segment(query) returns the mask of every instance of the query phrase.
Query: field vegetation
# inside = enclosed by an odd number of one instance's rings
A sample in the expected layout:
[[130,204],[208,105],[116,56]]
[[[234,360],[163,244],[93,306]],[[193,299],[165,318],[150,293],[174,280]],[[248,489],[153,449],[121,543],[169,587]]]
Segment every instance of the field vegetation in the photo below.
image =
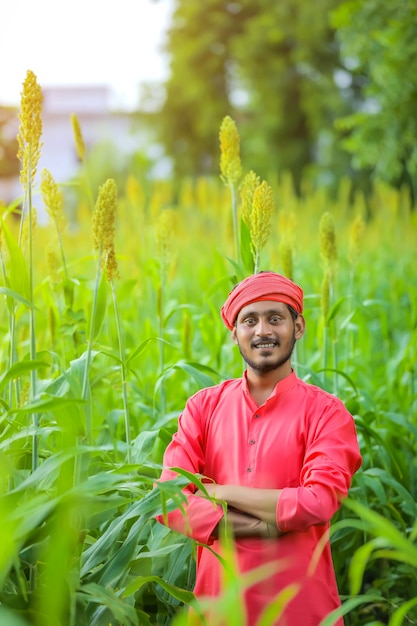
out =
[[[74,119],[74,139],[82,162],[78,179],[67,182],[78,192],[76,210],[69,220],[65,202],[67,185],[56,185],[53,172],[36,172],[41,149],[40,94],[35,76],[28,71],[21,111],[20,149],[22,197],[2,209],[1,231],[0,460],[2,542],[0,546],[0,622],[9,626],[57,626],[160,625],[185,623],[182,607],[193,603],[194,544],[155,522],[154,515],[182,502],[181,487],[190,477],[154,487],[165,450],[187,397],[202,387],[242,374],[242,361],[220,319],[219,310],[233,283],[256,270],[271,269],[285,274],[304,286],[307,331],[294,356],[297,375],[342,397],[355,419],[363,460],[348,499],[333,521],[331,542],[347,626],[417,624],[417,401],[416,374],[417,319],[416,214],[408,192],[378,182],[369,196],[353,192],[349,179],[341,179],[335,196],[305,183],[296,195],[290,175],[283,173],[263,180],[239,161],[238,131],[230,117],[222,120],[219,176],[175,180],[140,180],[131,174],[118,189],[113,179],[105,179],[97,192],[88,185],[93,164],[82,143],[82,131]],[[232,545],[226,543],[225,594],[217,603],[219,623],[243,625],[239,595],[245,582],[236,577]],[[282,606],[277,602],[265,616],[261,626],[270,625]],[[36,208],[49,214],[47,223],[37,224]],[[321,626],[330,626],[338,615],[331,615]]]

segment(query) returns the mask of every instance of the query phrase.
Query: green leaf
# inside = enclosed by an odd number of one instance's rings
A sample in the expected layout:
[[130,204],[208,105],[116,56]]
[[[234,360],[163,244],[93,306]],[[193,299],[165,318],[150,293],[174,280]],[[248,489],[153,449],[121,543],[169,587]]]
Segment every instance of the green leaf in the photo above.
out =
[[138,625],[138,619],[134,608],[120,598],[112,589],[106,588],[101,585],[94,583],[88,583],[83,585],[77,595],[87,595],[90,602],[102,605],[95,613],[90,623],[90,626],[102,626],[103,622],[102,619],[103,607],[107,607],[114,617],[118,621],[126,626],[129,624],[136,626]]
[[5,607],[0,607],[0,623],[9,626],[29,626],[29,622],[25,620],[15,611],[13,611]]
[[105,272],[101,272],[100,281],[98,286],[96,307],[95,314],[93,322],[92,337],[93,341],[97,337],[99,333],[105,317],[107,304],[107,284]]
[[214,385],[215,381],[212,377],[207,374],[211,373],[216,374],[214,370],[207,366],[205,366],[195,362],[187,362],[183,361],[175,364],[172,369],[178,369],[182,370],[192,377],[199,386],[201,388],[209,387]]
[[8,277],[10,286],[12,291],[19,295],[25,300],[29,302],[31,300],[29,276],[27,264],[22,252],[13,236],[4,221],[2,223],[2,229],[10,258],[10,262],[8,266]]
[[42,360],[23,360],[13,365],[1,376],[0,381],[0,393],[4,388],[10,381],[15,380],[31,372],[31,371],[40,369],[43,367],[47,367],[51,364]]
[[159,341],[164,343],[167,345],[171,345],[166,341],[158,337],[151,337],[142,342],[133,352],[129,354],[128,358],[126,360],[126,364],[130,363],[132,361],[141,354],[146,347],[152,342],[157,342]]
[[82,404],[86,404],[86,400],[80,399],[70,398],[51,396],[47,394],[42,394],[42,397],[34,400],[19,408],[11,410],[12,412],[17,414],[28,413],[51,412],[59,410],[65,407],[74,406]]
[[327,315],[326,320],[326,324],[329,325],[330,323],[337,315],[344,302],[349,299],[349,296],[346,296],[339,298],[331,307]]
[[368,562],[375,548],[375,544],[371,541],[356,549],[352,557],[349,569],[350,589],[351,595],[357,595],[361,589],[364,573]]
[[405,619],[408,617],[408,612],[415,606],[417,606],[417,597],[416,597],[406,602],[395,611],[392,616],[387,626],[402,626],[409,621],[409,623],[412,623],[411,619],[409,620]]
[[36,308],[31,302],[18,293],[14,291],[11,289],[3,287],[0,287],[0,293],[2,293],[6,295],[9,302],[9,298],[13,299],[14,300],[18,303],[22,304],[29,309],[30,308]]
[[344,505],[351,509],[365,522],[368,532],[374,535],[378,540],[378,545],[381,546],[381,541],[388,548],[392,548],[408,555],[407,562],[412,563],[417,567],[417,547],[403,534],[397,529],[391,521],[361,503],[348,498],[344,501]]
[[342,616],[346,615],[354,609],[364,604],[371,604],[375,602],[380,603],[384,599],[379,595],[371,592],[368,594],[360,595],[349,599],[343,602],[342,606],[333,611],[320,622],[319,626],[332,626],[338,622]]
[[144,585],[152,582],[158,584],[174,598],[185,604],[191,604],[195,598],[194,594],[191,592],[180,588],[174,585],[168,583],[158,576],[139,576],[127,586],[122,597],[126,597],[134,593]]

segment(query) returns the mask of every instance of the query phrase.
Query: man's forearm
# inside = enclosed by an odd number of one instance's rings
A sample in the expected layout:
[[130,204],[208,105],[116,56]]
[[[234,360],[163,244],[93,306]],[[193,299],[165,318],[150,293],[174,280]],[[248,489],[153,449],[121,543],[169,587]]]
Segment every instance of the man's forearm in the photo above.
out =
[[222,526],[226,531],[231,530],[235,538],[253,537],[274,538],[280,535],[275,523],[274,525],[270,524],[254,516],[239,512],[240,511],[229,510],[224,518],[219,523],[216,529],[216,535],[220,536]]
[[215,498],[220,501],[225,501],[228,505],[239,511],[258,518],[264,522],[277,527],[276,514],[277,504],[282,490],[274,489],[260,489],[235,485],[221,485],[209,483],[205,485],[210,496]]

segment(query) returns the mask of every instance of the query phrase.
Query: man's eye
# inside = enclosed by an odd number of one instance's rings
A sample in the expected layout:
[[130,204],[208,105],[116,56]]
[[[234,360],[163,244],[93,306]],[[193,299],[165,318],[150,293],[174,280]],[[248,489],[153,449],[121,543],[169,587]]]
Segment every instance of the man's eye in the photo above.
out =
[[246,318],[244,321],[245,324],[250,325],[252,325],[257,321],[253,318]]
[[270,318],[270,322],[273,323],[277,323],[279,322],[281,318],[278,316],[274,316]]

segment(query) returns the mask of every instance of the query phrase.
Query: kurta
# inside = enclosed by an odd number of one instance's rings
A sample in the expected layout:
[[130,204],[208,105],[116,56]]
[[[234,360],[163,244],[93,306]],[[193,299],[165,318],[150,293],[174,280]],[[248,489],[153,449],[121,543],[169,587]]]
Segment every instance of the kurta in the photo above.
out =
[[[293,372],[277,384],[273,393],[262,406],[257,406],[249,392],[245,373],[241,379],[233,379],[200,391],[189,399],[179,420],[178,429],[166,451],[161,480],[169,480],[176,475],[170,468],[179,467],[208,477],[217,483],[283,490],[277,504],[276,519],[278,527],[285,534],[274,539],[252,538],[235,539],[240,572],[246,572],[266,563],[272,564],[273,573],[247,590],[245,597],[248,626],[254,626],[263,610],[282,589],[295,582],[300,590],[287,606],[276,626],[318,626],[323,617],[340,605],[329,541],[325,540],[322,554],[313,564],[312,557],[319,540],[328,532],[330,521],[348,492],[353,474],[359,469],[361,461],[353,418],[339,399],[317,387],[304,382]],[[220,553],[219,541],[211,535],[223,514],[222,507],[194,494],[195,486],[190,484],[185,490],[188,498],[185,514],[177,509],[168,514],[167,521],[170,528],[191,537],[201,544],[207,544],[216,552]],[[198,548],[195,593],[197,597],[218,596],[221,592],[221,563],[204,545]]]

